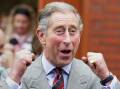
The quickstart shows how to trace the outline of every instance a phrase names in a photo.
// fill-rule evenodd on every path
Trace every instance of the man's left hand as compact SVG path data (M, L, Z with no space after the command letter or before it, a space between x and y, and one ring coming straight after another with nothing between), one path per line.
M87 55L87 57L82 57L82 60L88 64L96 75L102 80L106 78L110 75L110 71L109 71L104 59L103 54L101 53L88 52Z

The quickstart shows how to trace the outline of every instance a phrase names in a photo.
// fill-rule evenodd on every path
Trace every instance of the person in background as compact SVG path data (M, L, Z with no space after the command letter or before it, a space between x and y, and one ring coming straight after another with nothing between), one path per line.
M32 42L33 35L32 31L34 28L35 23L33 22L35 22L33 9L29 6L27 5L22 5L24 4L20 5L19 5L14 8L13 9L11 12L9 20L9 25L7 27L7 32L8 36L7 39L12 46L13 46L13 50L14 52L18 51L22 49L25 49L32 50L31 42Z
M3 32L2 28L0 28L0 74L6 69L10 67L11 67L12 64L14 59L13 56L12 52L6 48L5 35L4 30Z

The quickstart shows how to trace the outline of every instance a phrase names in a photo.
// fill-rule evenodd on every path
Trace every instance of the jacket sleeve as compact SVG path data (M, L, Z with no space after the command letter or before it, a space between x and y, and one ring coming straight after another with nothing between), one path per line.
M104 86L103 87L100 83L100 79L96 76L92 77L91 76L91 81L93 81L89 84L89 88L87 89L120 89L120 82L114 75L114 78L110 85Z
M0 80L0 89L10 89L5 81Z

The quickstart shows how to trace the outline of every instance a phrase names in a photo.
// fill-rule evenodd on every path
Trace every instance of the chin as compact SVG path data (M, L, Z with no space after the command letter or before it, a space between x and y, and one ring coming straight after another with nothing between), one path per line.
M72 61L72 59L65 59L67 60L62 60L58 62L59 67L62 67L67 65L71 63Z

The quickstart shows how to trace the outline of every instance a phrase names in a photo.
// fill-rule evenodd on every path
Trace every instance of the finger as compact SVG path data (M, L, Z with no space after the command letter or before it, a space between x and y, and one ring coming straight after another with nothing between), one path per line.
M92 52L87 52L87 55L88 57L94 55L94 53Z
M31 65L31 63L26 63L26 65L27 67Z
M32 57L32 61L36 60L35 59L35 54L33 53L31 53Z
M32 63L34 56L31 52L31 55L29 51L29 54L28 52L24 52L24 55L22 52L21 56L22 57L18 59L22 61L23 60L24 61L26 66L28 66Z
M35 54L33 53L29 54L27 54L26 57L27 64L25 65L29 66L32 62L33 61L35 60Z
M87 57L89 57L97 54L99 53L91 52L87 52Z
M101 60L102 58L102 54L100 53L91 53L93 54L89 54L88 57L88 61L91 63L95 63Z
M35 54L34 53L30 53L32 54L27 56L29 57L25 59L27 59L27 63L26 66L29 66L32 62L33 61L35 60Z
M93 55L88 57L88 61L90 66L95 68L96 70L97 66L98 64L99 66L102 60L102 55L100 53L96 53Z
M96 63L97 60L95 56L92 56L88 57L88 62L92 64L95 63Z
M32 52L28 50L23 49L25 50L22 50L16 53L16 59L24 59L26 55L33 55L34 58L34 54L30 53Z
M95 63L92 63L88 62L88 65L92 68L90 69L94 69L92 70L96 69L96 67L97 67Z
M88 64L88 58L84 56L82 58L81 56L81 60L85 63Z
M35 54L34 53L30 53L32 52L28 50L22 50L16 53L16 59L19 60L24 61L24 64L27 66L29 66L32 62L33 61L35 60Z

